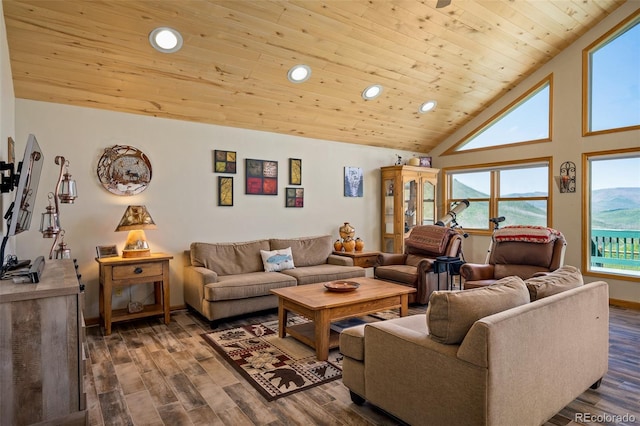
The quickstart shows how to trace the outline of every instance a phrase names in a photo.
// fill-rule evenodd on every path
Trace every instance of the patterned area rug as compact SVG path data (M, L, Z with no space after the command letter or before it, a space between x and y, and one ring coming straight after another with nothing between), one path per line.
M290 337L278 338L278 321L274 320L257 324L249 325L203 334L204 340L223 356L236 370L264 396L268 402L342 377L342 356L337 349L330 350L328 361L317 361L314 349ZM366 322L376 321L397 316L395 311L387 311L360 318L354 318L338 322L332 324L332 329L336 331ZM309 322L305 318L295 315L289 315L288 326Z

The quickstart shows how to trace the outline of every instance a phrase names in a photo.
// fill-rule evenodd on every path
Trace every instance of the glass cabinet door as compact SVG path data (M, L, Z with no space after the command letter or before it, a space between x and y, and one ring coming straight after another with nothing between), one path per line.
M417 192L418 188L418 182L415 180L411 180L404 183L404 231L405 233L418 224L417 210L418 196Z
M383 183L384 192L383 203L383 250L386 252L394 252L394 224L395 220L394 197L394 179L385 179Z
M435 186L429 181L425 180L423 183L423 190L422 213L422 225L434 225L436 220L435 215L436 208L435 205Z

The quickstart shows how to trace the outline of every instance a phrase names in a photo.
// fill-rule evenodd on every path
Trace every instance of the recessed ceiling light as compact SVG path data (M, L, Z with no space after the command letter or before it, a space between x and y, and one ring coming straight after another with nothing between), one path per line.
M311 70L309 66L300 64L301 65L296 65L289 70L287 76L289 80L294 83L301 83L306 81L310 78Z
M372 85L368 87L362 92L362 98L365 100L370 100L374 99L380 95L382 91L382 86L378 85Z
M435 100L431 100L422 104L419 108L419 112L421 113L425 113L431 111L436 107L437 103Z
M182 47L183 39L181 35L177 30L167 27L160 27L153 30L149 35L150 44L157 50L163 53L173 53L177 51Z

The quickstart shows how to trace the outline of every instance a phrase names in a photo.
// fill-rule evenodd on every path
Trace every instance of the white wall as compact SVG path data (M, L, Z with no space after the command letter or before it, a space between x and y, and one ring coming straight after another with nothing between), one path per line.
M216 242L249 240L268 237L291 237L330 234L337 239L339 226L348 220L369 249L376 250L380 245L380 172L379 167L394 164L396 153L408 158L412 153L233 128L149 117L26 100L16 99L16 120L17 152L22 153L29 132L35 134L45 155L45 164L40 181L34 218L30 231L16 237L19 258L48 257L52 239L43 239L38 230L40 215L47 205L47 193L54 190L60 169L54 162L55 155L63 155L70 163L69 171L77 183L79 195L74 205L61 204L61 223L66 232L65 239L79 264L83 280L87 285L87 318L98 316L98 266L94 259L96 245L116 244L120 252L127 234L113 232L128 204L145 204L159 229L146 232L152 251L171 253L171 306L183 305L182 276L182 252L194 241ZM153 174L149 188L136 196L116 196L104 189L97 179L97 163L105 148L117 144L134 146L150 156ZM244 158L277 160L279 168L278 196L244 195ZM213 173L213 153L215 149L237 151L239 172L234 175L234 207L217 207L217 173ZM285 208L284 190L288 185L288 158L302 158L302 186L305 191L304 208ZM343 197L343 170L345 166L362 167L364 172L364 198Z
M7 143L8 137L14 137L15 99L12 80L12 75L10 66L8 46L6 36L6 28L4 19L2 2L0 2L0 103L0 161L7 161ZM5 206L8 206L11 198L9 194L2 194L0 197L0 216L4 216ZM6 225L4 221L1 227L3 234L6 232ZM11 246L8 246L8 250L13 250Z
M558 176L560 164L565 161L573 161L577 167L577 192L560 194L558 189L554 184L552 221L553 227L563 232L568 242L565 263L581 267L581 210L583 205L582 192L582 153L587 152L636 147L640 145L640 130L585 137L581 137L582 63L582 50L636 10L638 2L629 1L521 84L449 138L430 154L434 157L434 166L440 168L516 160L546 156L553 156L553 174ZM553 116L553 129L552 142L455 155L439 156L446 150L551 73L554 75ZM640 286L638 282L607 279L610 286L610 298L640 302ZM470 236L463 244L466 261L484 262L490 238L481 236ZM464 212L457 220L464 226ZM585 281L597 280L586 276Z

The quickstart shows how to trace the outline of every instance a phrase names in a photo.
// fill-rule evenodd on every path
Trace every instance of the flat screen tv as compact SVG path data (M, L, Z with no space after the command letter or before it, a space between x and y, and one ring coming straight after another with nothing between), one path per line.
M7 222L7 234L3 237L0 247L0 279L5 279L5 274L8 269L21 266L14 255L11 261L5 259L4 255L6 245L10 236L16 235L29 229L32 217L41 173L44 161L44 157L34 134L29 134L23 158L18 164L16 171L10 178L6 189L3 182L3 191L8 192L17 187L14 198L4 216ZM9 165L12 172L14 165ZM31 282L39 282L37 278Z
M29 230L33 213L40 177L44 161L44 157L35 136L31 133L28 138L23 159L18 165L17 169L18 181L14 199L5 216L7 220L8 230L7 236L13 236L25 231Z

